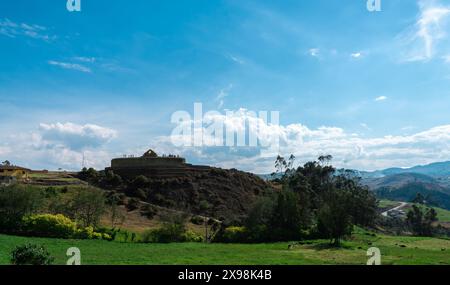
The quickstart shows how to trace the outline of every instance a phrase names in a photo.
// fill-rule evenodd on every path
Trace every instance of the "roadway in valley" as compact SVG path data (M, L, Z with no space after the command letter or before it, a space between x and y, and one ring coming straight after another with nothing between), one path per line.
M394 211L400 210L409 204L405 202L400 202L400 205L390 209L382 213L382 216L387 217L388 217L389 212Z

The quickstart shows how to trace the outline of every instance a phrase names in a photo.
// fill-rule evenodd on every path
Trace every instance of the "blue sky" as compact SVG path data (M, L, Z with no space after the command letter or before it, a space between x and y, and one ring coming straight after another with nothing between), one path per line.
M296 153L299 163L326 153L334 154L336 166L370 170L393 166L405 167L448 159L450 142L449 124L450 88L450 3L443 1L381 0L382 12L368 12L365 0L263 1L165 1L81 0L82 12L67 12L66 0L0 1L0 105L0 157L28 167L80 169L84 154L86 166L105 167L111 158L125 153L139 154L151 147L162 153L173 152L187 157L190 162L237 168L262 173L272 171L273 158L263 157L247 148L178 148L167 142L172 130L171 115L178 110L193 112L194 102L202 102L204 110L264 110L280 112L280 131L286 138L280 149L280 154Z

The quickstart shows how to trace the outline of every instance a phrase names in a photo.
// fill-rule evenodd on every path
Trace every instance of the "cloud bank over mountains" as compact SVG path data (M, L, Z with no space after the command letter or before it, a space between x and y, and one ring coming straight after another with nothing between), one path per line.
M117 137L117 131L104 127L93 124L89 124L81 125L68 122L69 123L55 123L49 124L41 123L37 130L26 133L16 134L11 135L2 140L4 144L0 144L0 155L6 159L21 165L40 169L45 168L56 169L61 168L69 170L79 170L84 160L86 165L100 169L104 168L109 162L111 155L105 148L108 143Z
M373 170L396 166L405 167L447 160L450 155L450 125L444 125L407 135L369 137L354 133L350 133L339 127L322 126L314 129L301 124L276 125L262 121L259 136L261 139L279 136L279 152L264 153L265 147L243 146L226 147L214 144L215 139L214 134L205 133L203 140L209 144L199 147L174 146L171 135L149 139L147 147L156 149L160 153L172 153L184 156L194 163L213 165L226 168L236 168L257 173L270 173L273 169L273 163L278 153L285 156L294 154L300 164L324 154L334 155L334 164L339 167L367 170ZM108 166L111 159L125 150L110 148L111 141L128 140L119 136L117 130L93 124L83 124L67 123L41 123L35 131L17 135L11 135L0 144L0 155L6 159L39 168L62 168L76 170L80 169L84 157L86 165L100 169ZM242 108L233 118L223 122L225 127L235 130L245 127L251 115ZM211 120L225 120L224 115L216 114ZM139 155L143 150L137 147L135 155ZM189 140L189 137L178 137L179 140ZM266 141L262 144L266 146L272 141Z
M258 135L266 146L272 142L268 139L279 136L279 151L268 156L263 154L264 147L244 146L227 147L214 144L216 137L205 129L203 139L204 147L175 147L171 142L186 142L192 139L190 135L176 137L162 136L152 142L160 152L181 154L188 157L193 157L201 163L230 168L237 168L258 173L268 173L273 170L273 163L277 154L288 156L293 153L301 163L314 159L323 154L330 154L334 156L334 164L339 167L352 168L363 170L375 170L394 166L405 167L434 162L448 160L450 153L450 125L437 126L423 131L408 135L390 135L379 137L369 137L354 133L350 133L339 127L324 126L313 129L302 124L274 125L260 120L260 133L253 135ZM258 120L242 108L239 112L235 112L233 118L227 118L223 115L218 114L208 118L208 122L217 121L222 122L226 129L237 130L245 128L249 121ZM246 131L248 137L250 131Z

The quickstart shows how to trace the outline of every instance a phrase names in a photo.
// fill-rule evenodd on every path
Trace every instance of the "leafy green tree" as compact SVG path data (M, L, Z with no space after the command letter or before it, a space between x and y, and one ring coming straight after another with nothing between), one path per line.
M333 158L331 155L322 155L321 157L320 155L318 159L321 164L326 164L330 163Z
M378 215L378 201L375 196L368 188L359 184L359 180L355 179L353 175L348 172L344 175L336 176L333 183L335 188L348 191L349 195L348 200L348 210L352 218L352 222L357 225L365 227L373 226L375 222Z
M308 217L307 215L308 209L303 209L300 203L298 194L289 190L284 190L279 193L274 206L271 218L269 222L270 227L268 229L272 240L284 241L288 241L300 239L302 236L302 230L307 228L308 224Z
M407 222L411 229L414 234L420 236L433 236L433 228L432 224L438 221L437 212L432 208L428 208L424 210L420 207L416 205L413 205L411 210L408 211L407 216Z
M79 177L84 180L92 182L98 182L98 179L100 175L94 168L88 168L90 169L85 168L84 167L80 173L79 172Z
M419 204L423 204L421 205L425 204L425 198L421 193L417 193L415 198L412 201L412 203Z
M106 209L106 199L103 191L96 188L85 188L78 191L73 198L70 207L73 218L74 218L82 223L84 227L92 226L95 227L97 226L99 222L101 217L104 213Z
M248 236L248 240L256 242L261 242L265 241L269 238L270 228L270 224L275 204L275 197L264 197L255 202L248 215L245 221L245 227L247 230Z
M263 241L270 240L277 241L294 240L302 238L306 232L315 232L324 237L329 238L334 245L339 245L343 238L351 234L354 225L359 225L365 227L373 226L378 216L377 200L367 187L361 186L360 181L355 172L348 170L337 171L330 163L332 155L320 156L318 161L311 161L296 169L293 168L294 155L290 157L288 162L282 157L278 155L275 165L278 173L283 172L282 178L277 181L282 184L282 190L270 201L261 201L252 208L245 223L246 234L251 241Z
M351 195L348 191L334 188L333 190L328 193L323 205L319 210L318 217L318 228L325 236L329 238L331 243L336 246L339 246L342 238L351 234L353 226L350 208Z
M22 185L13 185L15 186L1 187L0 190L0 232L19 232L21 227L22 219L25 216L36 212L43 206L43 198L41 192Z
M123 183L123 181L121 177L113 172L114 171L107 171L104 180L104 185L105 183L107 187L111 188L115 188L121 186Z
M279 155L278 155L275 161L275 167L276 171L271 175L274 177L278 175L283 176L287 167L287 162L285 158Z

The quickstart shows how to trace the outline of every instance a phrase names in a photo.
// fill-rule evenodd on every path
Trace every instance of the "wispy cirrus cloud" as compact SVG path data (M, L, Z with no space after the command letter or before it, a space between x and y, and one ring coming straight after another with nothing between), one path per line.
M77 56L79 57L74 57L73 60L81 62L89 63L93 63L97 61L97 58L93 57L87 57Z
M218 109L221 109L223 107L225 98L229 96L229 93L233 87L233 84L229 84L226 88L221 89L216 97L216 101L218 101L219 102Z
M50 41L56 39L56 35L50 35L46 27L34 24L16 23L12 21L7 18L3 19L0 19L0 35L6 36L12 38L22 37L26 37L46 41Z
M240 65L246 64L245 63L245 61L241 58L232 54L228 54L227 57L232 61Z
M432 59L437 55L442 52L437 46L448 39L447 31L450 27L450 6L442 4L441 1L435 0L422 0L418 2L420 12L413 26L409 28L398 37L405 53L403 60L408 61L427 61Z
M95 57L81 56L76 56L74 57L70 57L64 58L60 60L52 60L48 61L48 65L56 66L64 69L73 70L86 73L91 73L97 70L111 72L130 73L135 72L133 69L121 66L120 63L113 59L107 59Z
M50 65L59 67L65 69L78 71L86 73L91 73L92 71L90 68L85 66L81 64L75 63L62 62L58 61L51 60L47 62Z

